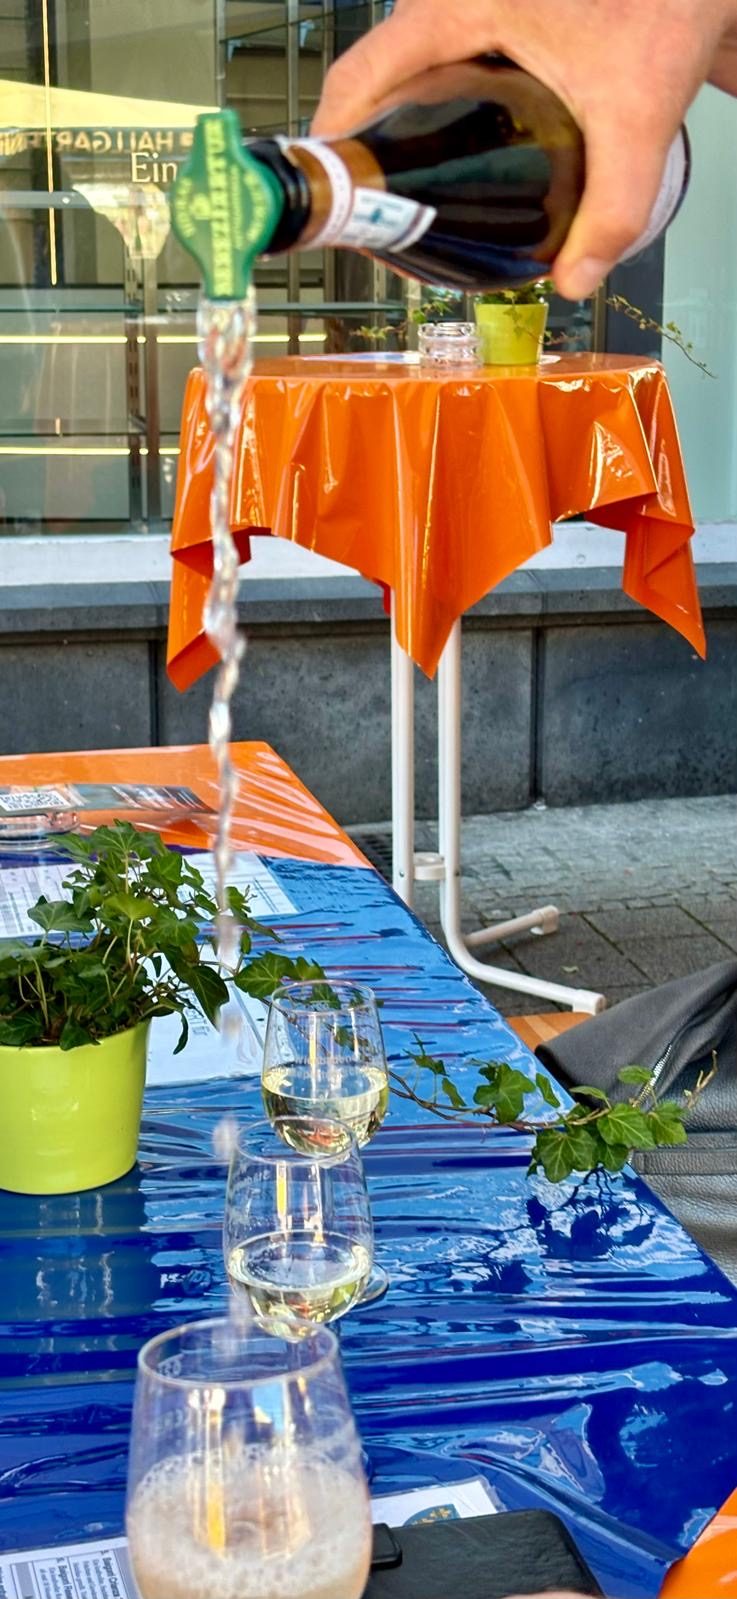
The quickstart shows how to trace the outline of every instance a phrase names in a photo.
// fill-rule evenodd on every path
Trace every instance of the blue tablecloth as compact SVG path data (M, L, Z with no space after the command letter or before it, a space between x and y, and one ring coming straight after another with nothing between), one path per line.
M341 1341L356 1413L373 1462L375 1492L482 1474L503 1507L545 1506L562 1514L609 1595L656 1595L665 1567L686 1549L737 1482L737 1294L645 1186L630 1173L556 1186L526 1176L528 1142L516 1133L444 1125L399 1103L366 1155L381 1260L391 1272L391 1291L381 1303L352 1312L341 1325ZM225 1170L213 1152L213 1132L225 1112L245 1119L261 1112L256 1081L233 1079L147 1093L139 1164L128 1177L100 1191L51 1199L0 1195L0 1242L3 1294L0 1328L0 1548L9 1549L119 1533L121 1529L134 1353L147 1337L178 1321L224 1309L227 1297L220 1238ZM462 1070L468 1057L504 1058L534 1072L532 1056L374 872L273 859L268 863L299 910L279 925L288 953L308 952L338 974L359 975L380 993L390 1056L400 1061L416 1035Z

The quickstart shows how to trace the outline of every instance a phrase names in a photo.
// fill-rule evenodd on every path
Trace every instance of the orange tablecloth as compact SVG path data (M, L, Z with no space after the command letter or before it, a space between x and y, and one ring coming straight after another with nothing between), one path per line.
M243 560L248 558L248 530L269 531L346 564L395 593L398 641L428 674L433 673L454 621L551 539L551 522L579 512L626 535L622 584L626 593L681 632L701 655L706 651L690 545L693 523L672 405L664 372L658 363L607 356L553 357L538 368L487 368L438 376L408 364L299 357L257 363L247 389L237 447L231 518ZM174 563L168 658L169 676L183 690L216 659L202 629L203 605L212 564L209 524L213 445L205 412L203 375L196 369L189 376L183 408L180 462L172 541Z
M168 843L195 849L211 849L215 837L219 791L217 768L207 745L37 754L0 757L0 786L41 787L69 784L175 785L190 789L203 803L203 810L190 816L158 810L130 812L130 819L138 826L149 826L162 833ZM231 744L232 759L241 779L231 833L234 848L265 854L348 866L369 867L365 857L270 746L256 741ZM111 814L128 814L124 805L118 813L82 813L84 820L95 826Z

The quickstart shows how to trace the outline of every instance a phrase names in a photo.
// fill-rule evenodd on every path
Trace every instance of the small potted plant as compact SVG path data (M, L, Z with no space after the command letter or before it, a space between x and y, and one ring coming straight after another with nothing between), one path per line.
M265 997L284 978L309 980L321 971L302 959L295 961L270 950L249 959L252 931L266 932L249 915L248 896L231 886L228 905L240 928L240 956L234 971L222 974L199 940L204 925L213 922L218 911L197 869L181 854L168 850L160 837L119 821L83 837L71 835L63 843L73 862L62 886L65 897L51 902L42 896L29 914L41 932L31 940L0 940L0 1187L35 1194L76 1192L110 1182L128 1172L135 1162L144 1089L148 1032L152 1018L179 1013L182 1027L175 1054L187 1044L189 1012L201 1011L213 1023L229 995L228 982Z
M481 343L479 347L483 364L533 365L539 362L544 342L552 282L546 278L525 286L482 294L475 299L475 316Z

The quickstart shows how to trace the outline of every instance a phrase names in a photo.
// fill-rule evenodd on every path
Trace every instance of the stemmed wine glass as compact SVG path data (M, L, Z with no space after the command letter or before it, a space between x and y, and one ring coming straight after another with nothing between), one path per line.
M240 1133L231 1158L226 1193L223 1238L225 1264L232 1287L246 1296L256 1313L278 1319L327 1322L345 1314L360 1299L371 1272L373 1257L373 1226L363 1167L350 1129L328 1118L293 1116L252 1124Z
M262 1098L269 1118L303 1115L334 1118L349 1128L361 1148L378 1132L388 1107L389 1085L386 1057L376 998L370 989L355 984L317 981L284 984L271 999L267 1023L262 1070Z
M235 1317L188 1324L150 1340L139 1353L130 1451L126 1527L133 1570L142 1599L275 1599L360 1599L369 1572L371 1541L370 1508L358 1437L343 1377L335 1336L327 1327L303 1327L295 1334L256 1320L246 1324Z
M273 1119L284 1115L329 1118L349 1128L360 1148L366 1145L380 1128L389 1105L389 1081L386 1055L376 996L371 989L354 983L319 980L284 984L271 999L265 1037L262 1073L262 1097L267 1115ZM380 1298L389 1286L385 1270L375 1264L362 1296L363 1304Z

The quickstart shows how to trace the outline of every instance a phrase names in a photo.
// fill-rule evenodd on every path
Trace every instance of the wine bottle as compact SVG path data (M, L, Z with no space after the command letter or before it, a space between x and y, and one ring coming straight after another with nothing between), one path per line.
M512 63L497 56L433 70L422 77L411 101L385 108L371 124L341 139L258 138L246 140L247 153L267 171L272 193L278 193L281 215L265 253L326 246L349 247L366 253L405 275L470 292L520 285L544 277L563 244L582 196L585 176L584 139L570 111L551 90ZM689 153L685 130L679 132L669 152L661 189L645 231L627 254L632 256L656 238L675 215L688 185Z

